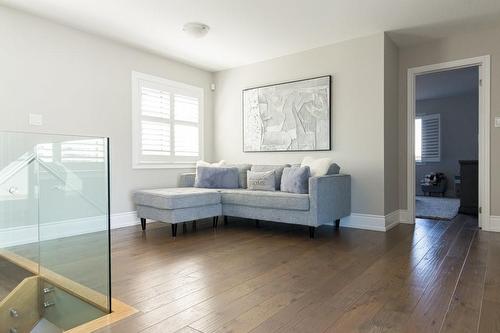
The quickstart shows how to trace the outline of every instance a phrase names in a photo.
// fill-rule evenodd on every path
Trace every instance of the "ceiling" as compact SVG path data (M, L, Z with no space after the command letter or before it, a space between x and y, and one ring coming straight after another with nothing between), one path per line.
M459 69L449 70L416 76L416 100L422 100L447 97L462 94L467 94L472 93L478 90L478 79L479 81L478 66Z
M500 1L494 0L316 0L123 0L0 0L0 4L19 9L89 32L97 34L211 71L215 71L248 64L383 31L396 31L393 39L402 44L414 37L411 28L430 27L426 35L447 35L467 26L474 26L500 16ZM211 29L207 36L201 39L193 39L183 33L182 28L185 23L194 21L208 24ZM416 34L421 39L423 34Z

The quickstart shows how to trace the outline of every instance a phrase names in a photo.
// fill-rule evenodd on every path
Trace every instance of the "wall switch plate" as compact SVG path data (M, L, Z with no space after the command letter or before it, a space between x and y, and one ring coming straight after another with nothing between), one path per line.
M500 127L500 117L495 117L495 127Z
M29 116L29 124L35 126L42 126L43 124L43 116L40 114L36 114L30 113Z

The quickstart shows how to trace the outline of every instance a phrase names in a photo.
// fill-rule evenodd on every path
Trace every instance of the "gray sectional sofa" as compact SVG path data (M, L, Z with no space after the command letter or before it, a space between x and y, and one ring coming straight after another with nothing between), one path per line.
M351 214L351 191L350 176L345 174L334 174L309 178L309 194L300 194L277 191L257 191L244 188L230 189L210 189L193 187L195 182L195 173L191 174L182 174L179 179L179 187L136 191L133 195L133 199L136 205L138 216L141 220L143 231L146 227L146 219L151 219L172 224L172 236L176 237L177 225L184 222L213 217L215 227L219 216L238 217L255 220L264 220L292 224L309 226L310 236L314 237L315 228L321 225L334 225L338 227L341 219Z

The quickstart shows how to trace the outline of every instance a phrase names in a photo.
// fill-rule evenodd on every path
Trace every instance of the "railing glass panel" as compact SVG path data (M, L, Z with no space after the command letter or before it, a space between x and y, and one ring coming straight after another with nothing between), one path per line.
M36 323L22 323L22 316L11 317L8 324L25 328L31 325L53 325L66 330L111 312L110 277L109 195L108 139L27 133L0 132L0 323L2 318L2 302L8 301L15 288L33 287L35 282L26 280L30 275L37 278L38 319ZM14 304L18 309L23 304Z

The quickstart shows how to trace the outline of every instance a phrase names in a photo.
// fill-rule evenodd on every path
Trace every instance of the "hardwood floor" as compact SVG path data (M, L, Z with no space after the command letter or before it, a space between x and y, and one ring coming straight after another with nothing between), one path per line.
M421 220L415 225L400 225L386 233L344 228L337 231L321 227L315 239L308 239L307 228L262 222L257 230L253 223L235 219L213 232L210 221L199 222L197 232L182 233L175 239L170 238L170 225L151 223L143 234L139 226L112 231L113 296L137 308L141 312L99 332L410 332L500 332L500 234L478 231L476 219L460 215L452 222Z

